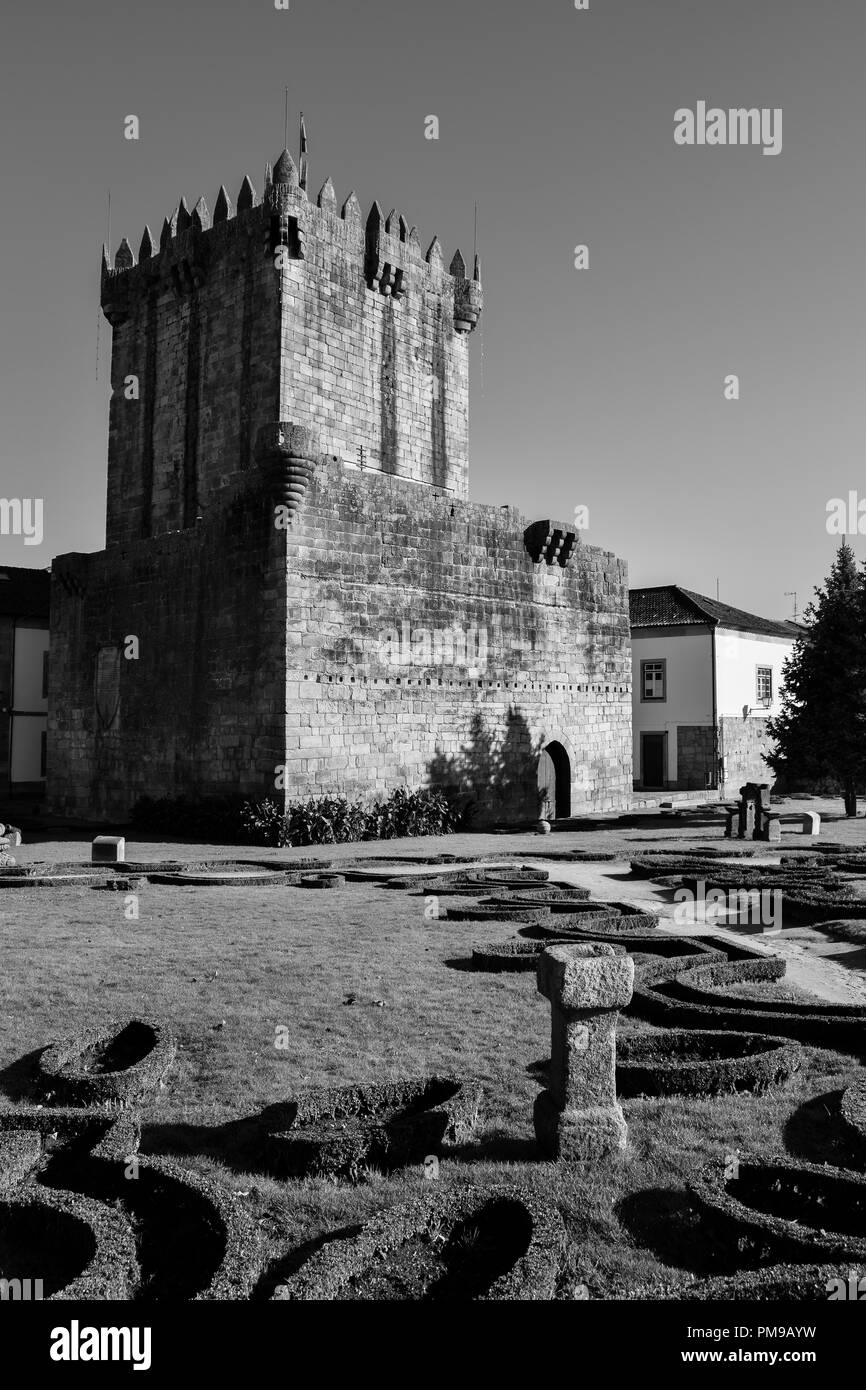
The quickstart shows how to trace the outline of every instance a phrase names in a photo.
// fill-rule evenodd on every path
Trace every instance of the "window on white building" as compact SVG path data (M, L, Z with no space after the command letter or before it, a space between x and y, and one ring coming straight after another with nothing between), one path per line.
M641 701L664 701L666 697L666 660L643 660L641 664Z
M773 698L773 674L772 667L758 666L756 670L756 692L758 705L771 706Z

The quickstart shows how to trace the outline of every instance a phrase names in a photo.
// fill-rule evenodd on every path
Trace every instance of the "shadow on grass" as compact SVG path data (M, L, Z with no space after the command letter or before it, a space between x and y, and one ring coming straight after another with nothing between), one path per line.
M277 1286L293 1275L319 1250L336 1241L349 1240L359 1235L363 1229L362 1225L354 1224L326 1234L303 1243L284 1255L270 1261L262 1272L250 1295L252 1301L265 1301L270 1300Z
M783 1136L786 1149L793 1156L812 1163L829 1163L839 1167L863 1169L864 1155L854 1140L847 1136L840 1112L840 1103L843 1092L837 1089L810 1099L793 1111L784 1125Z
M221 1125L208 1126L179 1123L175 1124L147 1125L142 1127L140 1150L142 1154L182 1157L193 1155L202 1155L213 1159L232 1171L240 1174L267 1172L261 1160L262 1127L258 1117L227 1122Z
M734 1225L704 1211L698 1202L683 1191L656 1188L645 1190L625 1196L615 1209L620 1223L639 1246L650 1251L661 1263L697 1274L732 1273L739 1269L755 1267L738 1249L737 1231Z
M36 1064L46 1048L40 1047L20 1057L6 1067L0 1070L0 1096L10 1101L24 1101L29 1100L35 1103L37 1099L37 1071Z
M448 1149L444 1156L448 1160L467 1164L476 1163L534 1163L542 1161L543 1156L535 1140L518 1137L504 1129L491 1129L474 1142Z
M450 969L461 972L473 972L475 968L473 961L471 957L454 957L444 959L441 963Z

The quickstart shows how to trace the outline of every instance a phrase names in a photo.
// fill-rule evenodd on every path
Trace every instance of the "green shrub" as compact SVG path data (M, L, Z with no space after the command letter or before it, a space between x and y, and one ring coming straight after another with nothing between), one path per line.
M291 803L285 810L273 797L254 802L235 799L191 801L184 797L153 799L145 796L132 808L133 825L168 835L272 847L305 846L452 833L462 824L459 808L439 789L408 790L401 788L368 807L344 797L319 797Z

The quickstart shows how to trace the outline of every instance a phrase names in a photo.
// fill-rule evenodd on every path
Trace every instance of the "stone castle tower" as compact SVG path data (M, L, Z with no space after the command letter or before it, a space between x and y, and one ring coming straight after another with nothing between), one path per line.
M628 804L631 787L629 618L626 566L555 522L526 523L514 510L468 503L468 339L483 309L478 261L469 274L459 250L446 268L437 238L423 254L416 228L374 203L366 219L353 192L339 210L330 179L309 202L304 155L299 169L284 150L259 197L245 177L234 209L222 187L211 218L203 198L165 220L158 246L145 228L137 260L124 237L112 266L103 254L101 305L113 331L105 551L57 557L53 567L47 794L54 810L74 816L122 819L141 795L372 796L403 786L442 785L462 790L498 819L534 817L545 778L560 813Z

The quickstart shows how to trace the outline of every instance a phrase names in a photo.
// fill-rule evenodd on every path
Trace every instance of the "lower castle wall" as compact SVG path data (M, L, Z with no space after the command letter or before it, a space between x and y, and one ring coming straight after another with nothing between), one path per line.
M58 813L97 820L124 819L138 796L234 794L297 797L328 794L371 797L405 786L439 785L462 790L486 820L527 820L537 815L537 762L545 742L559 740L570 758L572 812L628 807L631 796L631 672L626 565L608 552L578 545L566 567L533 563L523 544L526 522L515 510L467 504L446 493L389 477L349 472L335 461L319 457L313 482L289 530L276 530L272 505L253 474L243 493L189 530L113 547L96 555L59 557L53 574L49 746L49 804ZM100 646L122 644L129 634L140 638L139 660L97 656ZM470 652L451 653L449 642L469 629ZM97 659L101 664L99 707L96 700Z

